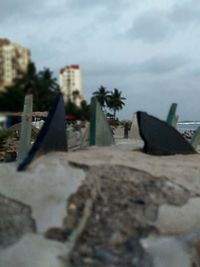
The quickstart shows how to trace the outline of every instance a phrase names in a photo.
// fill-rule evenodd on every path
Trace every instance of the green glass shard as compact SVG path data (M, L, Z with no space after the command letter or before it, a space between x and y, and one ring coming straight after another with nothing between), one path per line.
M200 141L200 125L197 130L196 130L194 135L193 136L191 140L191 142L190 142L194 149L195 148L196 149Z
M176 128L179 117L178 115L175 115L172 122L172 126L175 128Z
M31 135L32 123L32 117L33 99L33 95L29 94L25 96L24 107L22 119L20 137L19 148L17 160L18 162L22 162L25 158L30 148Z
M176 103L172 103L170 109L168 113L167 120L166 121L168 124L169 125L173 126L173 124L175 120L175 115L177 107L177 104Z
M106 118L101 108L101 107L96 98L92 98L91 102L90 113L90 139L89 141L90 145L104 146L108 146L113 144L115 143L114 140L111 128L108 123Z
M90 112L90 139L89 141L90 145L96 145L96 123L97 125L96 120L97 122L96 117L96 112L97 100L94 98L91 99Z

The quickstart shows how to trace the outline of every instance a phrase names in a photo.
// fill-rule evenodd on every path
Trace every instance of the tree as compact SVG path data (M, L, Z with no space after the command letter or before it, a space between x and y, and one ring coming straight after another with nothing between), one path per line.
M53 75L52 70L51 72L49 68L44 68L44 70L43 70L38 73L36 78L34 82L33 96L34 98L34 110L40 111L44 111L48 110L51 104L52 100L56 94L59 90L59 87L57 83L56 82L56 78L53 78Z
M79 111L79 107L75 106L77 105L69 99L66 103L65 106L65 111L66 115L69 115L74 117L75 118L79 119L79 114L80 116Z
M90 107L85 100L82 100L80 104L80 107L75 104L75 103L70 100L68 100L65 106L65 111L67 116L68 115L74 117L74 119L83 120L89 120L89 115Z
M116 116L116 112L122 109L125 104L123 101L124 100L127 98L121 96L122 92L115 88L108 97L108 106L112 111L113 109L113 115L114 119Z
M57 83L55 78L53 78L53 72L48 68L44 68L44 70L37 72L34 62L30 62L28 66L27 71L19 78L15 80L13 85L6 88L6 90L0 93L0 107L1 111L22 111L23 109L24 98L25 94L29 93L33 93L33 111L46 111L48 110L55 95L59 91L59 87Z
M81 103L80 107L81 109L81 119L84 120L89 120L90 116L90 106L91 105L87 104L86 100L82 100Z
M102 86L100 86L99 90L94 92L93 95L94 96L96 97L102 108L105 108L106 107L108 103L108 99L109 95L110 92L106 90L106 87Z
M22 89L23 89L24 93L26 93L27 84L29 83L33 84L32 85L36 83L37 77L37 72L35 64L33 62L29 62L27 69L28 70L24 73L20 73L20 78L18 78L14 81L14 85L12 86L18 87Z
M73 103L74 101L76 104L76 101L79 97L80 99L80 94L79 90L76 90L72 92Z
M55 78L53 78L53 73L49 68L45 68L41 71L39 71L38 76L38 78L42 81L43 81L44 84L43 85L47 88L49 89L47 90L56 91L58 88L57 79Z
M74 90L72 93L72 101L78 106L80 106L82 97L80 94L80 91L78 90Z
M23 91L16 87L12 86L13 87L9 87L7 90L0 93L0 110L2 111L19 112L23 110L24 100L24 95Z

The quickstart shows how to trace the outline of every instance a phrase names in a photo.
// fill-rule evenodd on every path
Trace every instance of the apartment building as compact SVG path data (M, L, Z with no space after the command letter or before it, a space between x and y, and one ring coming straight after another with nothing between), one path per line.
M1 39L0 37L0 91L5 89L8 86L12 85L14 81L18 78L19 78L26 72L28 64L30 60L30 51L27 49L22 47L18 44L12 42L7 39Z
M79 65L68 65L61 69L59 75L59 83L62 93L63 93L65 102L66 102L69 100L70 100L76 104L78 106L80 106L81 101L84 99L82 93L82 87L81 74Z

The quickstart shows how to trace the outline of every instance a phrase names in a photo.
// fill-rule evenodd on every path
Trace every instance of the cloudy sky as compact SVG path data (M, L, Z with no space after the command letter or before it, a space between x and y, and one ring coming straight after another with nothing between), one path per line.
M83 78L84 95L89 100L93 92L103 85L110 89L117 88L122 91L122 95L127 98L125 108L119 113L119 117L127 119L132 117L133 111L144 110L165 120L171 102L178 102L178 113L181 120L193 119L200 120L200 0L194 0L33 0L5 0L0 2L0 37L10 39L30 49L32 59L36 64L38 69L49 66L54 72L57 78L60 67L70 64L80 64Z

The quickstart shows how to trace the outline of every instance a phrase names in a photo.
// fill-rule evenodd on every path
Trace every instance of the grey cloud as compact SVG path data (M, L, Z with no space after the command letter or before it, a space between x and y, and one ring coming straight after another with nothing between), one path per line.
M175 72L180 69L186 67L189 63L189 59L188 59L183 56L175 55L177 56L159 57L153 57L140 63L134 64L120 63L122 64L116 63L108 63L100 64L100 63L95 65L89 64L85 69L85 73L87 73L87 75L101 76L121 76L126 77L131 75L142 74L159 75L171 73ZM92 69L90 66L92 65Z
M102 84L111 89L115 87L123 90L123 94L127 99L126 106L124 110L124 118L132 117L132 111L143 108L156 114L161 112L165 115L172 101L179 101L184 111L184 117L193 118L199 115L198 107L200 75L199 68L199 48L198 44L199 38L198 27L192 24L200 21L200 0L192 0L146 1L149 5L145 5L145 0L58 0L36 0L32 1L22 0L1 0L0 7L1 37L6 37L26 47L31 49L32 58L40 70L44 65L58 72L59 68L66 64L76 63L80 64L83 76L84 90L84 95L89 96ZM132 24L126 35L122 34L130 23ZM164 10L157 10L155 6L162 8ZM174 38L177 31L181 32ZM194 102L197 109L193 110ZM162 111L164 104L166 109ZM136 1L139 5L135 6ZM155 54L157 48L158 54Z
M143 41L152 42L157 42L163 40L167 35L170 31L170 29L166 15L164 12L156 10L152 10L144 13L138 16L134 21L132 26L129 30L127 34L128 34L128 36L134 39L142 39Z
M171 57L153 58L152 58L139 64L135 67L135 72L140 73L157 74L155 75L163 74L176 71L181 68L186 66L189 62L190 61L183 56L169 56Z
M114 6L118 7L122 5L126 2L128 1L124 0L72 0L70 1L70 5L72 8L81 9L85 9L92 8L100 6L105 6L109 7Z
M70 0L69 5L70 11L79 16L85 15L85 16L89 18L95 14L94 19L94 24L98 25L98 27L101 27L109 22L114 22L118 21L123 12L121 11L125 11L128 5L129 0Z
M194 77L200 77L200 67L192 70L189 70L189 74Z
M200 19L200 4L199 0L192 0L188 1L188 0L180 3L180 2L174 5L168 15L169 19L176 23L186 24L194 21L199 21Z
M0 20L1 22L5 20L5 19L9 19L11 17L16 17L26 15L30 15L28 14L33 13L41 8L42 4L41 1L38 0L32 1L31 2L26 0L7 0L5 1L1 1L0 6Z
M141 14L133 20L132 26L126 34L133 39L140 39L145 42L149 43L153 43L163 41L167 37L181 29L178 25L186 25L192 22L200 22L200 0L184 0L174 4L170 9L166 10L156 10L158 9L149 10Z
M86 75L85 88L84 94L88 94L88 101L92 94L101 84L105 86L109 89L113 89L115 87L121 90L123 95L127 98L125 108L118 114L122 118L132 118L132 113L138 110L143 110L162 118L162 119L166 119L167 113L172 102L178 102L178 114L181 119L199 119L199 83L200 79L195 80L187 75L186 77L187 69L182 74L178 73L174 75L170 74L166 76L161 75L155 76L143 74L142 79L140 75L134 75L127 77L122 74L114 77L102 75L101 77L91 76Z
M104 76L102 75L109 76L119 76L120 74L123 75L127 74L128 75L130 74L131 64L123 63L122 64L116 63L111 63L106 62L106 63L89 64L85 64L85 69L84 67L85 74L89 75L90 76Z

